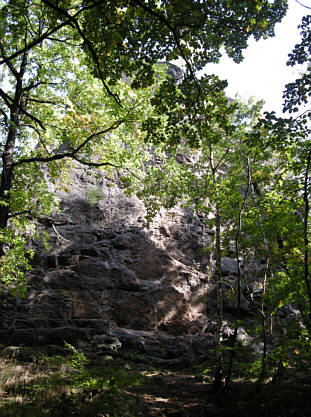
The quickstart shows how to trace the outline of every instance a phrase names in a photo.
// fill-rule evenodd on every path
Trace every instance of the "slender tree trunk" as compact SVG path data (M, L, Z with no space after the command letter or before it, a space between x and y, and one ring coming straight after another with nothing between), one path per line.
M248 195L251 183L250 162L247 156L247 185L241 208L240 208L238 216L238 225L235 237L235 253L237 264L237 296L236 311L234 332L232 337L230 358L228 370L226 377L225 384L225 388L226 390L231 379L234 361L235 355L235 347L239 325L240 318L241 296L241 281L242 275L241 271L240 254L240 249L239 244L242 226L242 217L245 210Z
M221 343L223 320L223 300L222 283L221 260L221 217L216 185L217 185L217 177L216 179L217 167L215 162L213 146L210 144L210 157L209 162L211 171L216 203L215 204L215 253L216 269L215 273L216 283L217 316L216 343L216 370L213 383L213 390L216 392L222 392L224 387L223 384L223 355Z
M308 235L309 217L310 208L309 197L309 176L311 161L311 146L308 153L307 164L304 177L304 189L303 187L304 193L304 243L305 247L304 256L304 276L307 292L309 304L308 327L311 331L311 290L309 268L309 239Z
M213 383L213 389L216 391L223 391L223 356L221 346L221 342L223 319L223 301L222 284L221 261L221 225L220 214L218 204L216 204L216 216L215 220L216 226L216 232L215 236L216 240L216 249L215 247L216 255L215 254L216 262L216 275L217 309L217 329L216 338L217 336L216 345L216 356L217 366L215 375Z
M262 333L263 349L261 361L260 373L257 380L257 385L256 390L258 394L262 388L262 384L265 379L266 375L266 367L267 345L266 322L267 319L265 311L265 307L263 299L262 300L261 305L262 327ZM263 295L267 294L266 293L266 288L269 266L269 256L266 261L263 288Z
M265 310L265 305L262 297L261 306L259 312L262 318L262 335L263 351L262 353L260 371L257 379L256 386L256 390L258 394L262 388L262 384L266 376L266 368L267 346L267 321L268 319ZM263 233L263 240L264 244L266 261L265 266L264 274L263 291L263 295L265 295L267 286L270 264L269 247L264 228L264 223L262 214L259 212L260 221L260 225L262 229ZM259 207L258 198L261 198L261 194L259 188L251 181L253 198L256 203ZM270 329L271 337L273 333L272 316L270 316Z

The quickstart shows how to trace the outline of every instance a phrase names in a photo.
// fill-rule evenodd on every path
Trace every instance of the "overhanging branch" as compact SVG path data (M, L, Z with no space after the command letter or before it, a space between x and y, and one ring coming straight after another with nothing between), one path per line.
M126 171L130 173L131 175L140 180L142 179L134 173L134 172L129 169L125 167L108 162L100 162L98 163L94 162L90 162L79 159L81 158L73 157L73 159L82 164L88 166L95 167L99 168L105 166L111 166L117 169L121 169Z
M23 158L19 160L12 164L14 168L15 167L27 163L37 162L48 163L54 161L61 160L65 158L69 158L76 159L76 154L88 143L96 137L108 133L109 131L117 129L125 120L119 120L114 123L106 129L93 134L89 136L77 147L73 151L60 154L55 154L48 157L37 157Z

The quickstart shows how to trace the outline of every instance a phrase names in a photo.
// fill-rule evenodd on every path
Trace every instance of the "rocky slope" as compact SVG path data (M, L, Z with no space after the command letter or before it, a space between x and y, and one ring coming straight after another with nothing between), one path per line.
M159 363L184 364L196 362L207 356L215 341L216 313L214 287L211 275L211 261L209 253L213 231L207 230L200 218L187 209L178 208L159 214L149 228L144 227L144 206L135 196L127 197L123 190L104 176L93 177L83 166L76 164L70 174L70 192L58 191L61 210L44 227L49 234L51 246L49 252L45 252L41 243L33 242L36 252L33 269L29 274L29 288L25 299L12 299L5 290L1 295L0 313L1 317L0 344L8 345L40 346L53 344L63 345L64 341L94 351L98 354L138 352ZM222 263L224 275L234 277L236 265L233 259L223 258Z

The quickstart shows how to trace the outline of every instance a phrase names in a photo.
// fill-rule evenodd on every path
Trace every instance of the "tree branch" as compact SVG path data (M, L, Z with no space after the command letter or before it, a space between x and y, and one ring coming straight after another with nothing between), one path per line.
M142 180L142 178L141 178L132 171L129 169L125 167L111 163L107 162L98 163L94 162L90 162L82 160L76 157L73 157L73 159L82 164L85 165L100 168L98 167L107 166L111 166L118 169L122 169L130 173L131 175L140 180Z
M14 168L15 167L25 163L37 162L41 162L46 163L63 159L68 158L76 159L76 155L85 145L96 137L107 133L112 130L118 128L125 120L119 120L114 123L106 129L91 135L86 139L76 148L73 151L60 154L55 154L51 156L47 157L38 157L24 158L19 160L12 164Z
M4 118L4 122L5 126L8 126L8 118L6 114L3 109L0 109L0 111L2 114Z
M295 0L296 2L297 3L303 7L307 9L311 10L311 7L305 5L298 0Z
M309 217L310 208L309 195L309 180L310 180L309 176L311 165L311 148L310 146L308 153L306 167L304 175L303 197L304 203L304 243L305 247L304 254L304 277L307 290L310 311L309 312L310 323L309 324L309 331L311 328L311 289L309 269L309 239L308 235Z
M117 94L114 94L110 89L104 79L100 66L99 60L94 48L92 44L88 38L84 34L76 18L73 16L72 21L73 25L75 26L79 34L83 40L89 51L91 55L96 66L97 71L101 81L105 89L109 96L113 97L117 104L122 107L121 101ZM70 17L69 13L65 10L47 0L42 0L45 4L54 10L62 14L66 17ZM98 3L94 3L93 7L101 3L99 1Z
M13 64L8 60L7 64L14 77L17 79L19 76L18 72L15 68ZM7 59L3 42L2 38L0 38L0 47L1 55L3 59L3 60L7 60Z
M30 90L40 86L41 85L56 86L60 84L61 83L47 82L39 81L36 83L30 83L30 85L27 85L29 86L23 88L23 91L30 91Z
M11 218L12 218L27 214L31 216L32 217L34 217L31 212L30 210L24 210L24 211L13 213L8 215L9 220Z
M46 130L42 122L36 117L31 114L20 105L20 103L16 103L20 111L28 117L34 121L39 124L40 127L44 130ZM0 95L5 102L5 103L10 110L13 103L14 99L11 97L1 89L0 90ZM10 102L11 100L11 104Z
M72 43L65 39L62 39L51 37L46 38L52 41L61 43L67 45L75 47L82 47L83 45L83 43L79 43L79 44Z
M52 29L48 30L36 39L31 42L23 48L20 50L14 53L8 57L3 58L0 62L0 65L5 64L9 66L10 61L27 51L31 49L35 46L39 44L44 40L46 39L54 33L57 32L64 27L68 25L72 25L72 23L82 12L93 8L98 4L102 3L103 0L99 0L98 2L91 4L93 5L83 7L79 10L73 15L68 14L68 19L55 27ZM53 5L49 5L50 8Z
M44 125L41 121L41 120L34 116L30 113L24 109L19 105L19 107L24 114L39 125L43 130L47 130L46 129Z
M0 88L0 96L3 100L9 109L11 109L11 105L10 101L13 101L13 99L6 93Z
M189 61L186 57L183 50L178 36L175 29L166 18L162 15L158 13L144 3L143 3L139 0L134 0L134 4L135 3L139 6L162 22L171 32L173 36L174 40L183 60L184 60L193 80L195 80L194 81L199 92L201 92L201 89L197 81L197 79L192 67Z
M29 49L22 54L22 58L20 68L20 72L19 70L18 75L19 79L23 78L24 75L27 67L28 61ZM27 38L28 26L26 26L24 42L25 46L27 43ZM17 81L18 83L18 78Z
M62 240L66 242L66 243L70 243L70 241L64 238L57 230L54 224L52 224L52 227L55 232L58 239L59 240L61 239Z
M108 162L103 162L99 163L93 162L89 162L73 156L72 159L73 159L82 164L85 165L93 167L111 166L117 168L121 168L121 167L115 164Z
M41 100L33 98L30 96L28 96L28 101L30 102L34 102L42 104L50 104L55 105L58 103L53 101L47 100Z

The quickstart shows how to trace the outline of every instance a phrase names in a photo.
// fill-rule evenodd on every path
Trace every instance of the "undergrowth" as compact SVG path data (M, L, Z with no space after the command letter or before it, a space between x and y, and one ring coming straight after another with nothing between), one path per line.
M72 345L67 345L71 352L68 356L57 355L50 357L43 355L29 363L21 363L13 359L1 359L0 382L0 417L57 417L66 416L89 417L118 417L140 415L137 400L123 396L122 388L140 384L143 379L142 375L130 369L126 364L121 362L102 365L90 362L83 352L76 349Z
M130 355L131 359L124 360L110 357L100 358L91 361L83 352L67 344L61 355L37 354L35 350L31 361L22 356L0 357L0 417L136 417L182 415L194 417L205 415L221 417L247 417L251 415L255 417L308 417L311 406L310 395L311 380L309 372L296 373L297 369L289 367L283 372L281 382L269 377L262 386L262 391L258 392L254 373L244 367L236 367L232 384L225 396L213 395L212 387L214 364L209 362L201 363L183 371L175 372L146 363L145 357L142 363L136 355Z

